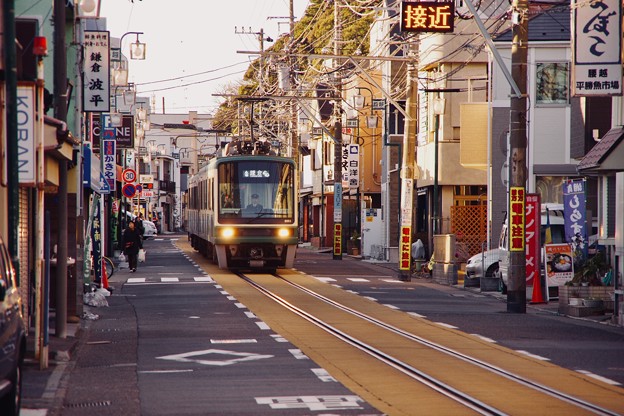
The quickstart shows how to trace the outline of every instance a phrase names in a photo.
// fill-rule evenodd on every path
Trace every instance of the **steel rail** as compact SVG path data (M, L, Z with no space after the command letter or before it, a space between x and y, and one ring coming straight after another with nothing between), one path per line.
M507 415L507 413L494 408L471 396L413 367L408 364L385 353L349 335L292 304L248 277L241 273L235 273L242 279L266 296L287 309L339 339L394 368L413 379L427 386L445 396L483 415ZM274 275L289 283L290 282L280 276Z
M404 337L441 352L445 353L509 379L530 388L534 389L563 401L593 412L598 415L611 416L618 416L618 413L572 396L543 384L528 379L504 369L468 355L413 334L346 306L338 302L324 296L314 291L287 279L282 276L275 274L274 276L282 280L292 286L312 296L337 308Z

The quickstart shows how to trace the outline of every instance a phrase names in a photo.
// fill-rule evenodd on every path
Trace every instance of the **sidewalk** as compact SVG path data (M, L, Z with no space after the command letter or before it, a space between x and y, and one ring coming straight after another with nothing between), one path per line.
M63 377L67 368L71 366L73 357L84 329L84 322L67 324L67 338L60 338L55 336L53 315L50 322L50 333L48 343L48 368L41 369L40 359L35 356L35 333L34 328L30 328L27 340L27 350L23 367L22 406L21 416L38 416L44 414L52 416L51 410L60 408L62 404L62 397L58 397L58 391L63 388ZM40 409L48 409L48 413L42 413Z

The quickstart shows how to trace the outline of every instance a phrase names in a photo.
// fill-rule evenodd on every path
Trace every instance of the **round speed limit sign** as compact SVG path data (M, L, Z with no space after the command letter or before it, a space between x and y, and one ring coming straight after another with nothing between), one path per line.
M126 168L122 173L122 175L124 182L128 183L133 182L136 180L137 175L135 170L130 168Z

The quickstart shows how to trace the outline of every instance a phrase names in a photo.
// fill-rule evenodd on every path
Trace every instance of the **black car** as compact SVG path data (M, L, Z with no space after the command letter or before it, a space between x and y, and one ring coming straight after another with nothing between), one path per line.
M22 366L26 348L26 341L25 326L22 313L21 297L17 286L16 275L7 249L0 236L0 415L15 416L19 415L21 406Z

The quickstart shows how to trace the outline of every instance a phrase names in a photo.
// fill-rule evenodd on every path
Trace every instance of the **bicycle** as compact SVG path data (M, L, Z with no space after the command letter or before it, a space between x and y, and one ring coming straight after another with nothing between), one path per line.
M113 261L109 258L105 256L102 256L102 264L104 268L105 266L107 278L110 279L113 275L115 271L115 267Z

